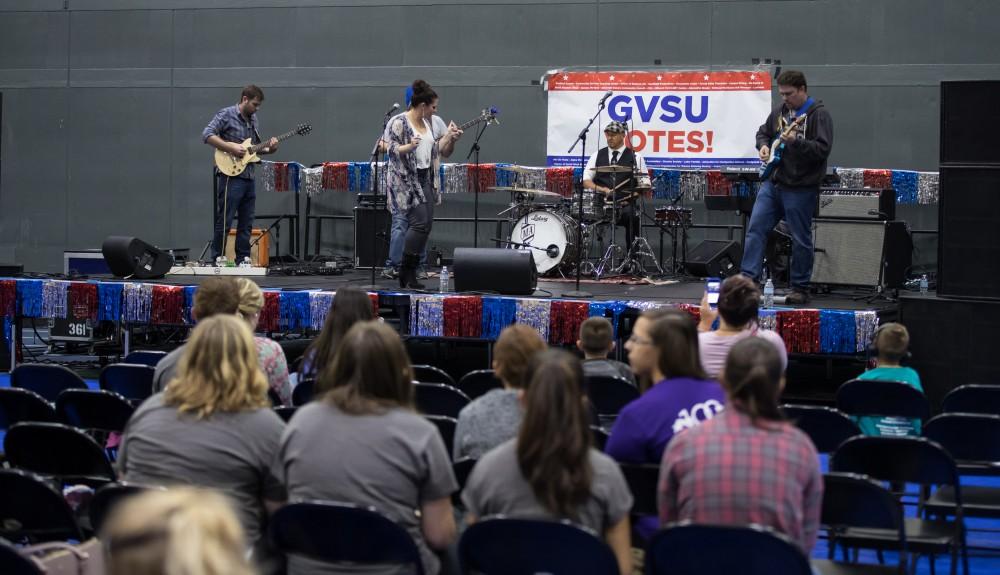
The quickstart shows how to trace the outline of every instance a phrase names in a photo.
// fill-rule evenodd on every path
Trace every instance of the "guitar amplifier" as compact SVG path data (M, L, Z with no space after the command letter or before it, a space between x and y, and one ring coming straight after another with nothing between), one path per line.
M354 208L355 232L355 269L369 269L373 266L379 268L383 266L388 257L389 250L391 215L387 209L376 209L358 206Z
M894 288L902 286L912 262L912 240L904 222L898 221L881 221L814 219L814 261L811 282L817 284Z
M895 220L896 195L894 189L860 188L820 188L817 216L823 218L859 219L868 220Z

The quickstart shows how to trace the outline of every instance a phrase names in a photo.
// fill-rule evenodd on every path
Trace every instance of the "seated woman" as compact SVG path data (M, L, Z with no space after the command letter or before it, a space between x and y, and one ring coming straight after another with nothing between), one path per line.
M231 497L250 545L256 544L261 538L265 507L276 507L285 500L285 492L280 482L276 459L284 424L271 408L267 395L268 384L258 365L254 339L245 321L233 315L216 315L198 322L181 358L177 377L168 384L166 390L149 398L133 414L126 427L117 462L121 478L135 483L153 485L187 484L217 489Z
M505 442L482 457L472 471L461 497L468 512L467 523L471 524L482 517L501 514L511 517L554 519L569 519L602 535L615 553L622 574L631 573L629 513L633 499L620 469L613 460L591 447L590 416L582 387L583 377L580 361L562 350L548 350L534 357L531 381L524 395L524 420L516 439Z
M303 354L299 377L300 382L303 378L315 378L333 359L340 341L346 333L355 323L375 319L375 314L371 300L366 292L350 286L345 286L337 290L320 334Z
M374 507L407 529L421 551L425 572L432 575L439 572L440 560L430 549L443 550L454 540L456 531L450 496L458 488L444 443L436 427L415 412L412 369L404 346L396 332L382 323L370 321L356 323L343 337L333 360L319 375L317 382L317 400L299 409L283 437L280 458L290 498L296 500L332 500ZM304 557L292 556L289 560L289 573L327 573L331 567Z
M806 555L810 554L817 538L823 491L822 477L817 453L809 437L783 418L777 402L785 381L780 356L773 345L764 339L750 337L737 342L731 349L722 374L722 384L728 395L727 409L715 418L676 436L666 449L661 465L659 492L659 515L662 523L685 521L702 524L729 525L759 524L773 528L794 540Z
M726 279L721 285L717 310L712 309L707 302L707 293L703 296L700 311L700 321L698 326L701 363L709 377L718 378L730 348L738 341L747 337L756 336L771 342L779 354L783 371L787 366L787 352L781 336L774 331L761 329L757 326L757 319L761 294L753 280L743 275L736 275ZM719 318L719 328L713 332L712 328L715 318Z
M291 388L287 363L284 351L277 342L269 338L255 335L254 339L257 349L259 366L267 378L270 390L279 398L282 405L291 406ZM254 281L241 277L236 280L239 287L240 299L238 313L249 325L251 332L256 332L264 299L262 292Z
M256 573L247 560L244 533L228 500L219 494L208 490L185 488L176 488L166 491L155 490L129 497L114 508L99 536L108 552L106 570L107 575L251 575Z
M520 396L528 382L526 377L530 360L537 353L548 348L536 329L523 324L515 324L503 329L494 346L492 368L503 385L503 389L494 389L474 400L459 413L454 442L454 460L470 457L478 458L491 449L516 436L522 420Z

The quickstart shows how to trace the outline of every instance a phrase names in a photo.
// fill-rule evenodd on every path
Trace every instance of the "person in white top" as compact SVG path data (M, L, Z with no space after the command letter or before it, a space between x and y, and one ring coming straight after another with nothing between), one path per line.
M626 145L627 126L624 122L612 121L605 127L604 132L608 145L598 150L588 161L583 178L583 187L588 190L596 190L608 202L615 200L619 202L616 224L626 228L626 249L631 246L633 240L640 230L640 214L635 204L635 195L633 191L637 180L648 182L649 177L644 158ZM632 169L620 172L600 171L596 168L606 168L613 165L621 166Z

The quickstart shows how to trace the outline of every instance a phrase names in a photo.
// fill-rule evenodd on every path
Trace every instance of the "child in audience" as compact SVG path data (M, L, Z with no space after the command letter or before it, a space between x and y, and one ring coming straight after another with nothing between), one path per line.
M285 500L285 491L277 478L280 474L276 459L284 424L270 407L267 380L259 367L255 342L245 321L234 315L216 315L198 321L181 357L177 377L168 384L166 390L149 398L133 414L126 427L117 462L121 479L136 483L150 485L188 484L219 489L232 497L250 546L263 542L262 531L266 509L275 508Z
M515 324L503 329L494 346L492 368L503 384L503 389L494 389L477 398L460 411L456 428L453 452L455 461L467 457L478 458L491 449L516 436L522 420L520 397L528 383L526 376L530 361L535 354L548 348L536 329L524 324Z
M188 488L176 488L168 490L153 490L127 498L114 508L100 535L108 552L106 570L108 575L249 575L256 573L247 560L244 533L227 499L220 494L207 490Z
M872 346L878 349L877 367L860 374L857 379L864 380L897 381L905 383L923 392L919 375L914 369L900 365L900 361L908 355L909 339L908 331L901 323L886 323L877 330ZM920 420L895 417L860 416L855 419L864 434L872 436L895 436L920 435L921 425Z
M614 351L616 345L613 339L614 333L613 326L607 318L594 316L587 319L580 325L579 336L576 345L584 353L583 372L585 377L599 376L622 377L634 385L636 384L635 376L629 366L621 362L606 357Z
M299 408L283 436L280 458L289 495L292 500L332 500L374 507L408 530L419 549L427 575L439 573L440 560L431 550L444 550L455 539L456 529L450 495L458 489L445 446L436 426L415 412L412 367L402 341L394 330L378 321L364 321L351 326L338 345L335 357L317 377L317 400ZM289 559L289 574L341 572L333 566L293 554ZM397 573L390 569L375 572Z
M564 350L549 350L536 355L532 363L532 377L524 396L524 419L517 438L504 443L482 457L472 471L461 497L468 512L467 523L471 525L480 518L500 514L510 517L568 519L592 529L603 536L614 552L623 575L631 572L629 513L633 499L621 471L613 460L593 448L589 425L590 417L582 387L583 374L578 360Z
M267 378L270 389L279 400L282 405L290 406L292 402L292 391L290 383L287 363L284 351L277 342L269 338L255 335L254 340L257 348L259 365ZM240 277L236 279L239 288L240 300L238 311L239 315L247 322L252 332L256 332L264 302L263 293L255 282L249 279Z
M304 378L314 378L332 361L340 341L346 333L355 323L375 319L375 314L372 302L367 293L350 286L345 286L337 289L320 334L303 354L303 359L299 374L299 382Z
M730 350L721 378L728 397L726 410L716 417L676 436L667 447L662 460L658 492L661 524L684 521L702 524L743 526L750 524L768 526L788 536L808 557L817 539L823 491L818 455L809 437L783 418L777 401L785 382L780 357L773 344L760 338L750 337L737 342Z

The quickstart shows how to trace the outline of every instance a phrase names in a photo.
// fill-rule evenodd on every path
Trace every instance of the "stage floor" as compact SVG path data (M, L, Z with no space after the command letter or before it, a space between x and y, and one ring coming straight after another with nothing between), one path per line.
M685 278L677 280L655 280L651 283L635 283L634 278L606 279L600 282L583 279L579 289L590 293L593 301L631 300L697 304L701 300L705 281L694 278ZM264 289L301 290L319 289L333 291L344 285L353 285L372 291L398 293L402 292L421 293L410 290L400 290L397 281L383 278L376 271L374 289L370 289L371 281L371 270L344 270L343 275L286 275L284 271L295 272L302 268L286 268L285 270L271 269L267 276L252 278ZM805 308L849 310L874 310L885 321L894 319L897 313L897 302L879 298L868 301L872 294L845 289L815 295ZM534 295L525 297L567 299L562 295L576 288L572 278L566 280L540 277ZM196 285L209 276L194 276L184 275L144 281L148 283L174 285ZM428 288L426 293L438 293L439 280L436 276L420 281ZM95 276L94 280L115 280L109 276ZM493 295L487 292L475 292L475 295ZM778 287L776 294L783 294L784 290Z

